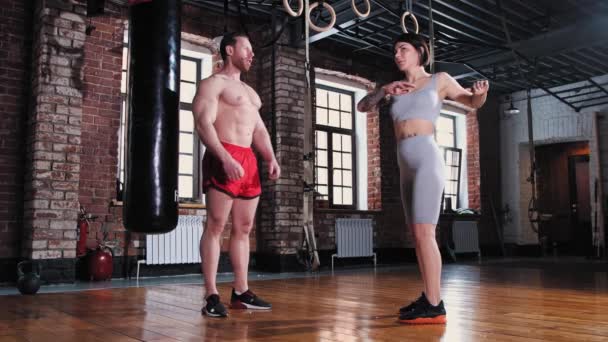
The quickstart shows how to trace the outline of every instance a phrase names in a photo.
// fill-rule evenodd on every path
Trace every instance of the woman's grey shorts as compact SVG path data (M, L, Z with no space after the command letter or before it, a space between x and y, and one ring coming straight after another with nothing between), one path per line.
M444 161L433 135L421 135L403 139L397 143L397 155L400 171L401 197L407 224L437 224L439 216L442 195L444 188Z

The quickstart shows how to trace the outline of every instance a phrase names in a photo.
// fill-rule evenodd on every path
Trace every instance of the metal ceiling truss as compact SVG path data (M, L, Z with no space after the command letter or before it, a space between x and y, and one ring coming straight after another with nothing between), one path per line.
M608 73L608 35L608 2L604 0L561 0L534 2L523 0L433 0L429 7L429 0L412 0L412 11L418 19L421 34L428 38L429 12L431 7L434 29L434 53L437 64L457 63L463 66L453 76L466 84L482 77L493 81L493 91L500 93L510 93L525 89L530 85L542 89L574 109L579 110L603 101L608 101L608 92L603 84L598 84L591 78ZM366 53L392 61L392 40L401 34L400 17L404 10L405 0L371 0L372 6L370 15L365 18L358 18L351 8L351 0L324 0L334 8L337 19L334 28L326 32L311 32L310 41L313 45L325 41L343 46L354 54ZM256 17L269 18L274 8L282 11L282 0L248 0L248 14ZM187 3L205 8L222 15L224 0L182 0ZM229 15L237 15L238 3L243 5L247 0L229 0ZM330 18L327 13L315 10L313 20L328 23ZM577 86L568 91L563 91L560 87L584 81L586 86ZM528 80L526 75L534 73L535 63L537 69L535 80ZM583 94L593 96L592 100L583 100ZM505 33L505 26L510 34L509 40Z

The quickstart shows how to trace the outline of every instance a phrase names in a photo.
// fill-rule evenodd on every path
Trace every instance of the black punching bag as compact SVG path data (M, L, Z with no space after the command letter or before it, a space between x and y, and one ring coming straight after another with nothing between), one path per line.
M130 61L129 68L129 83L128 132L126 174L124 197L124 225L129 231L154 234L169 232L176 227L178 215L178 196L177 192L178 172L179 97L180 69L181 0L132 0L130 9L129 40Z

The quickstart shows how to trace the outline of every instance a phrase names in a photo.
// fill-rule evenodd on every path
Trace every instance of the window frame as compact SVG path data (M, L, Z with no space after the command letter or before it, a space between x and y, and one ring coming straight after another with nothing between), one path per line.
M458 142L457 138L456 117L452 115L441 113L439 117L444 118L450 120L453 130L453 141L451 146L441 145L438 144L438 146L443 147L448 147L457 148L457 144ZM437 132L435 132L435 138L437 141Z
M195 128L192 132L193 138L193 153L191 154L193 159L192 182L192 197L179 197L180 202L202 202L201 175L200 162L202 155L200 146L201 142ZM194 84L195 88L197 87L202 78L202 74L204 59L202 58L197 58L182 54L179 55L181 60L187 60L196 63L196 76ZM192 112L192 103L182 102L180 99L179 106L179 111L182 110ZM179 183L179 176L190 176L190 174L181 174L178 168L178 185ZM190 154L178 151L178 158L182 155L190 155ZM191 84L194 82L182 80L180 77L180 88L182 81ZM191 133L188 131L183 131L180 129L178 134L187 133Z
M456 193L447 193L444 187L442 198L444 203L446 197L449 195L450 197L455 196L456 200L456 203L451 203L454 207L451 209L455 210L460 207L460 194L462 166L462 149L455 147L442 147L443 153L443 157L446 168L457 168L457 179L453 179L449 178L444 175L444 180L448 185L448 182L456 182ZM448 152L457 153L458 157L457 163L454 165L450 162L449 164L447 158ZM445 203L442 206L445 211Z
M325 185L328 187L328 198L329 208L338 209L353 209L357 208L358 201L357 172L356 130L355 92L322 84L315 84L314 122L315 137L314 146L315 156L318 149L316 140L316 131L324 131L327 135L327 156L328 184ZM352 204L348 205L340 204L333 204L333 192L334 188L333 181L333 174L334 170L333 163L333 133L351 136L351 144L352 180L351 182ZM347 129L333 126L318 124L316 115L317 109L316 92L318 89L351 96L351 129ZM315 189L317 186L317 171L318 166L316 157L314 166L315 184ZM342 185L337 187L345 188L349 188ZM325 108L329 110L329 107L320 107ZM342 168L338 170L346 170Z
M461 148L458 148L458 133L455 115L441 113L439 117L450 120L452 129L452 134L453 138L452 142L452 146L443 145L439 144L437 137L437 131L435 131L435 139L441 152L442 152L444 164L446 168L450 168L454 167L457 168L457 179L453 179L449 177L444 173L443 177L446 187L451 182L456 182L456 193L447 193L445 186L442 195L442 211L445 210L445 199L448 195L457 199L452 204L454 210L459 208L461 200L460 191L462 183L462 156L463 152ZM447 160L449 150L450 151L459 155L455 165L452 165L451 161Z

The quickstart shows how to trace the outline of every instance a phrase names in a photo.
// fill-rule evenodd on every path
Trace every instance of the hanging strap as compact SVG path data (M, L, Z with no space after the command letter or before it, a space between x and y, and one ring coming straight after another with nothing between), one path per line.
M434 24L433 17L432 0L428 0L429 14L429 62L430 60L429 69L431 74L434 74L435 70L434 47L434 43L435 39L434 34Z
M224 33L227 33L228 31L228 10L229 0L224 0Z

